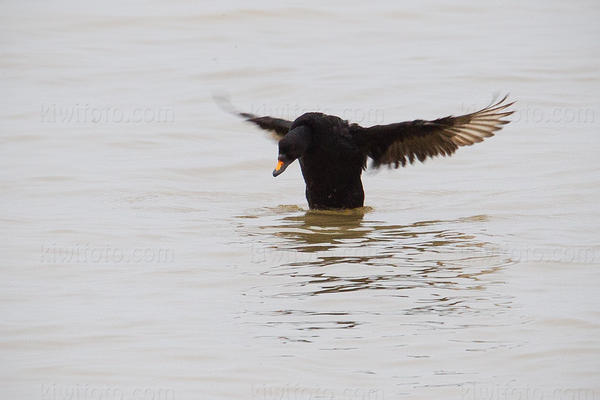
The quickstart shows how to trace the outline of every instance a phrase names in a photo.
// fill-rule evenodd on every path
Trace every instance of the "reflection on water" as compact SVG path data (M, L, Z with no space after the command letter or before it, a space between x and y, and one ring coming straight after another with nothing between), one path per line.
M258 286L253 288L247 295L255 298L260 306L247 312L259 319L258 323L267 326L291 325L297 330L342 329L358 327L375 314L398 319L398 323L408 323L410 316L440 316L452 314L504 312L510 305L510 299L495 292L492 287L503 283L494 280L493 273L511 262L486 240L479 227L487 220L487 216L476 216L447 221L438 220L413 222L405 225L389 224L372 218L370 208L339 212L303 211L287 208L260 210L242 218L238 228L251 250L253 266L261 278ZM327 307L323 303L313 310L305 307L306 301L317 296L336 305ZM343 293L349 294L335 304L335 296ZM290 307L281 309L282 303Z

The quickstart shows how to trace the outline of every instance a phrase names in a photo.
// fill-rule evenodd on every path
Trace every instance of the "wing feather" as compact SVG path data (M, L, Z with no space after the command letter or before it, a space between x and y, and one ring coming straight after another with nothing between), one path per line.
M292 125L292 121L268 116L258 116L251 113L241 112L236 109L226 97L220 96L212 96L217 104L226 111L232 114L239 116L265 130L270 132L275 140L281 140L287 133Z
M422 162L429 158L437 156L448 156L454 153L459 147L466 146L481 142L486 138L490 137L510 121L503 119L515 111L506 111L514 102L506 103L507 95L501 100L473 113L459 116L450 116L430 121L418 120L386 125L379 125L367 128L358 127L361 138L367 149L368 156L373 159L373 166L377 168L385 164L396 168L418 160Z

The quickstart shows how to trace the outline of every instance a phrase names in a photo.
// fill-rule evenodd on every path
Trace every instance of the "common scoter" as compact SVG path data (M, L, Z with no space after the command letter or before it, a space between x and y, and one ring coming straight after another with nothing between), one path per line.
M502 120L514 112L506 109L515 102L506 103L507 95L501 100L473 113L457 116L450 116L433 120L418 120L367 127L363 127L334 116L316 112L305 113L293 121L267 116L260 116L235 110L225 98L215 98L225 109L244 118L261 128L270 131L278 142L279 151L277 164L273 173L276 178L295 160L299 160L306 187L306 198L311 209L342 209L362 207L364 203L364 194L361 178L362 171L367 168L367 158L371 158L373 169L386 165L396 168L418 160L423 162L430 157L452 155L459 147L471 145L492 136L510 121Z

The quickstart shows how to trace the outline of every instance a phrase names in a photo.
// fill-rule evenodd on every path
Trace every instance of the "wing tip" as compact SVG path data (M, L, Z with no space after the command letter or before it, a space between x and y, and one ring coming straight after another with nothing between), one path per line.
M224 111L230 114L249 120L256 117L256 115L249 113L242 112L235 108L231 101L229 95L222 93L212 93L212 98L216 105L220 107Z

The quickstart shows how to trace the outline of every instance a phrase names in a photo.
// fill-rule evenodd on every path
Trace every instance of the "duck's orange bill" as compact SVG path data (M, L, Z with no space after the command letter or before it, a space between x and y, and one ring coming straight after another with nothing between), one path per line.
M275 171L279 171L282 167L284 164L284 162L280 160L279 160L275 168Z

